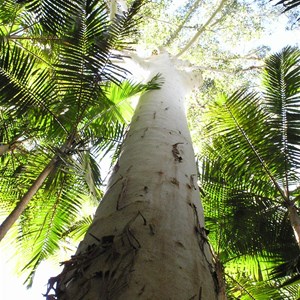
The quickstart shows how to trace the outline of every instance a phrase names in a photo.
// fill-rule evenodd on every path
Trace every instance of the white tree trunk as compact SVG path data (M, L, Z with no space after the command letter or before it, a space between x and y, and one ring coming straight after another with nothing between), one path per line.
M199 198L199 191L197 185L197 173L192 145L184 109L184 97L190 89L189 78L176 70L166 54L155 57L151 63L150 75L161 73L164 79L164 84L160 90L151 91L141 97L120 155L106 193L96 213L95 219L78 249L77 253L70 261L66 262L64 271L51 281L58 281L57 295L58 299L82 299L86 300L107 299L133 300L138 299L160 300L217 299L218 289L217 276L214 269L211 251L207 242L204 226L203 213Z

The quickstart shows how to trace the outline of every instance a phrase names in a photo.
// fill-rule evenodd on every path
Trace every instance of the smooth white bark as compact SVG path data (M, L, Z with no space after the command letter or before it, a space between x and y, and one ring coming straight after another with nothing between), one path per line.
M96 213L94 221L74 257L68 262L62 274L52 280L58 282L57 299L83 299L87 300L106 299L120 299L124 300L143 299L160 300L217 299L217 277L214 270L211 251L206 239L202 207L200 203L193 149L184 111L184 99L191 86L192 81L190 77L176 70L167 53L153 58L150 62L150 76L161 73L165 81L162 89L149 92L141 97L129 131L123 145L119 160L112 176L106 193Z

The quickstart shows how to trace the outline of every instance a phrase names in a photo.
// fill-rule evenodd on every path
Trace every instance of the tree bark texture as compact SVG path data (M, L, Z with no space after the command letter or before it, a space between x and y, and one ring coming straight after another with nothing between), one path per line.
M88 300L104 299L123 300L144 299L159 300L179 300L198 299L209 300L218 298L218 281L211 250L207 240L202 207L199 198L199 192L197 184L197 173L192 145L185 114L184 99L187 92L191 89L190 78L174 68L166 53L153 58L150 62L151 68L149 72L150 77L160 72L165 82L160 90L151 91L141 97L125 140L117 163L108 185L107 191L96 212L95 218L84 239L80 244L76 254L68 261L64 262L65 267L62 273L49 281L49 291L57 282L56 295L57 299Z

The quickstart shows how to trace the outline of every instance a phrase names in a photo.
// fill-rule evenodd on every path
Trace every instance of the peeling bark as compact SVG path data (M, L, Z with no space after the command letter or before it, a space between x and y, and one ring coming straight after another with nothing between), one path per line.
M199 190L194 186L193 178L197 172L191 140L185 116L183 100L190 87L190 79L177 72L166 54L153 58L151 75L161 73L165 80L162 89L149 92L141 97L134 120L123 144L117 167L112 175L106 193L97 210L94 220L76 253L65 265L63 272L49 281L47 296L54 290L56 299L88 300L105 299L117 300L148 299L154 300L169 299L175 300L202 299L208 300L218 299L219 288L218 277L214 264L213 255L207 240L202 207L199 198Z

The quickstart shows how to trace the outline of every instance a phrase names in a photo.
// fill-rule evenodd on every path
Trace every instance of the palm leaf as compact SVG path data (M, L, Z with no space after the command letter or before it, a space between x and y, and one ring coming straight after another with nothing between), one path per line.
M39 66L35 58L18 47L7 44L5 48L0 53L0 90L1 94L0 99L0 103L1 107L5 108L7 115L8 113L15 118L26 118L31 115L32 110L39 110L39 116L50 115L54 121L62 127L57 114L55 110L55 106L57 102L56 98L55 85L51 79L48 70L38 70ZM39 122L32 126L38 127Z
M53 1L45 0L17 0L16 2L21 4L25 4L28 11L34 12L37 21L41 22L44 29L50 33L55 35L69 28L73 25L74 20L80 11L80 6L83 5L84 1L76 1L76 2L68 0L62 2L57 0Z
M20 237L18 249L22 249L23 260L28 261L23 270L29 270L29 276L27 280L30 284L37 267L42 261L60 249L62 235L72 223L76 221L78 215L81 207L82 200L82 196L85 192L79 181L69 173L61 172L56 172L55 177L51 182L51 186L48 186L48 193L40 191L36 196L34 206L29 207L21 224L22 231L20 233ZM34 223L29 221L34 219Z
M242 279L240 286L246 285L242 298L249 299L263 298L262 294L255 296L260 281L269 279L268 289L273 286L273 291L280 286L279 294L273 299L280 299L288 294L289 284L297 282L298 278L294 267L298 257L299 250L288 218L286 206L291 204L294 198L298 195L297 188L299 181L299 124L300 120L299 109L299 49L286 47L281 52L271 56L266 61L266 67L263 74L263 82L264 90L260 93L243 90L236 92L230 96L221 96L211 107L205 133L209 138L203 152L204 157L201 161L201 188L204 194L203 198L206 215L207 227L211 231L210 238L216 249L219 259L224 263L226 272L237 282ZM243 277L252 282L250 287L243 281ZM232 294L239 284L233 284Z
M266 62L266 66L263 78L263 82L265 87L264 95L264 100L265 108L271 116L268 121L273 131L271 142L278 145L283 156L284 171L287 177L288 173L295 172L299 168L300 158L299 143L300 145L300 112L298 107L300 100L300 50L286 46L282 51L271 56Z
M90 215L86 217L84 217L78 221L77 221L73 224L72 224L70 228L68 228L64 235L70 237L75 240L80 241L86 233L92 222L94 216Z
M125 70L112 62L121 57L111 54L115 48L119 50L128 45L128 41L123 41L133 29L137 21L135 15L142 2L136 0L127 14L117 17L112 21L108 20L106 6L95 0L78 2L67 1L59 6L57 14L55 10L58 1L21 1L28 9L23 11L25 15L17 25L12 38L10 34L7 42L0 51L0 73L5 80L0 83L0 106L5 108L11 123L14 115L18 118L25 116L32 133L31 137L34 144L25 154L15 153L21 157L19 165L12 166L4 172L10 175L11 188L8 181L4 186L1 204L11 208L34 182L47 163L55 158L57 164L34 197L19 222L18 253L22 253L22 259L28 262L23 269L28 275L29 284L39 263L56 252L67 232L71 233L74 224L78 224L76 232L84 232L83 223L78 220L78 214L82 204L93 194L94 198L100 194L101 174L96 162L106 153L122 140L125 129L124 124L132 113L127 98L154 88L159 88L156 78L146 85L125 82L121 83ZM16 32L22 33L27 21L29 35L17 38ZM16 197L9 197L9 190L16 186L18 191ZM27 38L40 41L31 48Z
M249 278L245 278L242 273L241 276L237 278L233 277L226 273L226 278L228 295L228 299L256 300L267 300L271 299L278 300L284 299L291 300L295 298L285 297L284 293L277 289L271 284L267 282L262 281L258 282L256 280L252 280Z

